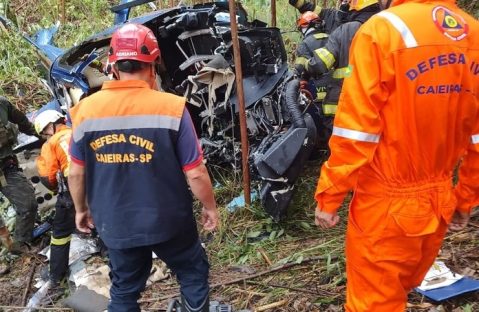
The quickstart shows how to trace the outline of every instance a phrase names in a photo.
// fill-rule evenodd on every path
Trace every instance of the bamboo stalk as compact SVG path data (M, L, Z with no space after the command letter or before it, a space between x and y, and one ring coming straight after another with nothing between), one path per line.
M233 288L232 290L236 292L238 292L245 293L249 295L254 296L264 297L268 295L269 294L254 291L246 290L238 288Z
M27 283L23 294L22 301L22 305L26 305L27 303L27 296L31 286L32 281L35 271L36 266L34 263L31 269L28 278Z
M66 20L66 13L65 4L65 0L60 0L60 8L62 24L65 24Z
M268 257L263 248L258 248L258 250L262 256L263 258L270 267L273 265L271 261Z
M288 301L285 299L284 299L277 302L269 304L259 307L255 309L254 308L254 312L259 312L264 311L275 308L285 305Z

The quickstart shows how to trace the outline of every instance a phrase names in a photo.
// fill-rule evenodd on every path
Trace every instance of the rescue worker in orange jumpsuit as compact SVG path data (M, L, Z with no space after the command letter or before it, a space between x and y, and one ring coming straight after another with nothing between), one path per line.
M455 0L394 0L392 7L371 18L357 33L352 43L350 61L352 72L345 80L330 142L331 156L322 168L315 195L317 205L314 222L323 229L335 226L339 220L337 211L350 189L355 191L350 203L346 242L347 297L345 311L404 311L409 291L420 283L436 257L448 227L454 230L466 227L471 209L479 203L479 100L479 22L456 6ZM453 171L459 162L458 184L453 185Z
M70 243L72 234L75 229L75 212L72 199L67 187L67 179L70 167L69 144L72 134L72 130L65 123L65 117L59 112L55 110L45 110L36 117L34 123L36 132L40 135L48 139L42 146L41 153L37 159L37 167L41 182L50 190L58 193L55 211L50 247L50 255L49 278L51 282L51 287L56 287L65 276L68 270Z

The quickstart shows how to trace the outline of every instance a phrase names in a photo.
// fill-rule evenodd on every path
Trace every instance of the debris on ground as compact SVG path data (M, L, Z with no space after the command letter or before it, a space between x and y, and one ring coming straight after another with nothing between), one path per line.
M97 240L93 238L89 237L82 237L76 234L72 234L70 245L69 258L69 265L73 264L79 260L83 260L100 251L97 245ZM48 246L39 253L46 257L50 261L50 246Z
M229 212L233 212L240 208L246 207L245 206L245 201L244 194L242 194L232 199L226 206L226 207ZM252 202L253 202L257 199L258 195L259 194L255 191L252 191L250 195L251 201Z
M88 287L81 286L70 296L63 300L63 304L77 312L97 312L106 310L108 305L108 298L104 296L100 295L96 292L87 288Z
M464 276L460 274L452 272L442 261L436 261L429 270L420 286L416 288L416 291L428 298L436 302L440 302L463 294L469 292L479 290L479 280Z
M423 292L431 290L448 286L455 283L464 277L459 274L453 272L446 266L444 262L440 261L435 261L427 273L422 283L417 289Z

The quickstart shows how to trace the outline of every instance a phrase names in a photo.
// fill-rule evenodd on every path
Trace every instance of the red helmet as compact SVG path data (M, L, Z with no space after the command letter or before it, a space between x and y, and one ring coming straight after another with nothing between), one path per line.
M306 11L308 12L305 12L299 17L297 21L297 25L298 29L305 28L312 26L312 23L318 23L321 21L320 20L319 16L315 13L311 11Z
M121 60L133 60L148 63L153 63L160 55L160 51L157 40L151 29L140 24L128 23L116 30L113 35L111 40L108 61L111 64Z

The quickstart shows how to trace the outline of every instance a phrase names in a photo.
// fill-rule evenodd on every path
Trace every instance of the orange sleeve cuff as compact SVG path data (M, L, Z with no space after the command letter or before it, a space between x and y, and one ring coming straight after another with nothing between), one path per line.
M328 194L325 192L321 192L323 193L316 193L315 198L317 202L317 209L324 212L331 213L337 213L343 202L345 197L346 197L347 193L332 194Z

